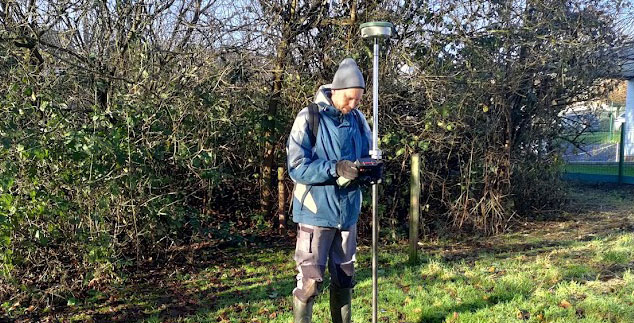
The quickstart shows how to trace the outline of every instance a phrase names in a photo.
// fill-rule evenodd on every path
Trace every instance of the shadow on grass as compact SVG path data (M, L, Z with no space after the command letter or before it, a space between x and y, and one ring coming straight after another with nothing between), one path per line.
M506 302L510 301L518 297L529 297L532 291L519 285L515 286L511 284L509 285L503 285L501 289L493 289L487 294L488 298L473 301L469 301L459 304L446 304L434 306L430 305L427 307L416 321L422 323L437 323L444 322L451 317L453 313L471 313ZM381 258L379 262L380 267L384 268L389 265L389 277L401 277L405 276L407 270L413 268L418 268L431 260L423 256L419 262L413 265L406 262L399 262L391 264L382 263ZM357 269L357 276L359 283L364 284L371 281L371 268L367 266ZM432 288L436 288L448 282L436 276L434 279L421 282L421 284ZM466 284L474 284L471 282L466 282Z
M264 300L270 300L285 310L291 310L291 304L287 304L285 296L290 295L295 285L295 277L291 275L279 277L278 273L246 273L242 267L246 265L271 267L281 262L272 255L268 258L261 255L272 249L266 248L244 248L222 252L226 255L215 262L207 262L206 267L200 263L184 268L174 268L135 273L126 286L114 289L116 295L99 303L85 304L81 307L54 315L65 321L69 319L84 320L88 316L92 322L129 322L150 321L171 322L196 315L203 315L205 321L216 321L216 317L211 315L220 310L236 312L249 310L249 304L256 304ZM195 278L196 282L184 282L174 276L176 272L187 277ZM213 263L221 268L218 273L203 272ZM223 278L219 277L222 273L227 275ZM261 308L254 308L256 313ZM288 262L293 261L289 255ZM201 282L200 287L195 283ZM290 249L286 252L290 255ZM222 318L222 312L218 318Z
M222 320L225 312L258 311L263 301L269 301L276 311L292 311L289 296L295 284L294 273L288 274L286 269L271 278L271 273L245 273L243 267L247 265L273 268L281 262L279 257L271 256L268 248L241 248L228 250L201 250L197 252L201 257L195 257L191 266L181 272L194 276L201 273L211 265L223 264L223 271L240 277L220 282L220 277L202 274L208 285L201 288L179 282L167 268L158 273L139 273L129 282L131 287L120 290L119 298L102 302L97 309L89 309L90 303L75 312L90 315L94 322L132 322L153 318L159 321L173 321L193 316L200 317L202 321ZM605 210L597 200L600 195L577 203L576 217L561 218L556 221L533 221L526 227L531 236L515 236L510 242L506 237L473 239L426 248L422 253L435 255L450 266L464 261L470 263L486 255L501 259L519 255L532 256L570 247L575 243L602 238L625 231L634 231L631 217L605 217L597 213ZM487 300L468 302L457 305L438 305L421 315L417 322L442 322L455 313L473 312L511 300L517 296L528 296L525 290L509 288L501 291L493 291ZM389 277L397 277L404 274L409 265L405 263L390 263L384 259L380 259L380 267L390 266ZM614 277L633 267L634 263L605 267L606 277ZM371 279L370 267L365 260L363 264L357 267L357 280L361 283ZM613 195L615 201L631 199L629 193L634 193L634 189L622 189ZM282 261L292 262L290 247L287 251L288 258ZM611 211L625 210L624 206L616 205ZM441 280L435 279L428 283L443 284ZM578 280L578 277L564 277L564 280ZM590 280L595 275L587 275Z
M455 307L444 307L438 308L432 313L425 314L421 315L418 321L420 323L441 323L446 321L447 317L453 313L474 312L478 310L489 306L487 304L475 303L465 303Z
M603 239L607 237L625 232L634 232L634 223L630 217L614 217L586 216L583 223L577 223L578 219L553 222L544 222L539 230L541 235L534 236L525 238L534 241L511 243L498 237L491 238L487 241L473 240L462 243L460 247L449 250L442 248L440 253L445 261L455 261L464 260L468 262L476 259L486 254L492 255L497 258L504 258L514 253L520 253L526 256L532 256L562 248L569 247L576 243L598 239ZM438 253L438 245L432 248L427 248L427 252ZM518 237L514 239L522 239Z

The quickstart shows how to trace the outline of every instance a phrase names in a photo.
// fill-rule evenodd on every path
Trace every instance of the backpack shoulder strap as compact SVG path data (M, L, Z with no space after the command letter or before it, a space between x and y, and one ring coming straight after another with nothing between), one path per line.
M356 109L353 110L353 111L359 130L362 140L366 141L371 140L366 132L365 125L365 121L360 112ZM368 150L372 149L372 145L369 141L368 144Z
M361 114L357 109L352 110L352 111L354 115L358 126L360 131L361 136L365 136L365 130Z
M311 147L315 145L317 136L319 129L320 114L319 113L319 106L315 103L311 103L308 107L308 126L310 131L309 135L311 143Z

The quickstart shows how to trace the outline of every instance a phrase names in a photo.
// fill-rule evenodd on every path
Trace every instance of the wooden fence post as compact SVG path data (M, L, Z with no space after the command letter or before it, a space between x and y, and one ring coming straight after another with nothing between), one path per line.
M417 248L418 240L419 214L420 212L420 193L421 189L420 184L420 172L419 161L420 159L419 154L413 154L411 160L411 171L410 194L410 214L409 247L409 263L414 264L418 262Z
M286 212L285 208L286 202L286 195L284 183L284 167L278 167L278 213L279 229L279 233L282 234L286 229Z

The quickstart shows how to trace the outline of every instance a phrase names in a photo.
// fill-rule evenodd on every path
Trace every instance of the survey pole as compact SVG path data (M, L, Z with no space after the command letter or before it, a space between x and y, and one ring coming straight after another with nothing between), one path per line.
M380 150L378 146L378 94L379 48L379 42L380 38L388 38L392 36L393 25L388 22L368 22L361 25L361 33L363 38L373 38L373 119L372 149L370 151L370 157L378 161L382 158ZM378 216L378 183L372 184L372 323L377 323L378 301L378 243L378 233L379 229Z

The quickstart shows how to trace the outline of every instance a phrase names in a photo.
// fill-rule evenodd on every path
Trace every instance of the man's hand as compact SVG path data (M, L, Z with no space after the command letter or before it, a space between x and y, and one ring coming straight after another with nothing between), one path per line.
M343 177L347 179L352 180L356 179L358 177L359 173L357 166L351 161L347 160L341 160L336 163L336 172L339 177Z

